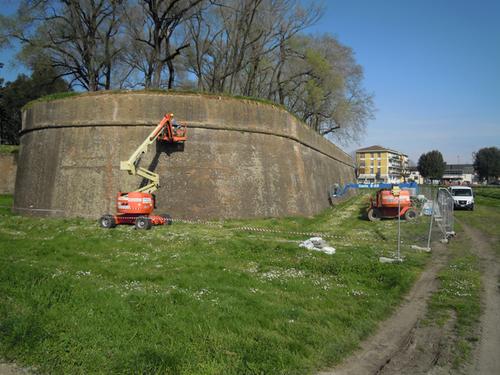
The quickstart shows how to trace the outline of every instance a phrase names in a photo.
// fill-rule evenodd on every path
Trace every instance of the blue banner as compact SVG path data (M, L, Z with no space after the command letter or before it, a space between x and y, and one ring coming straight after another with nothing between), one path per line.
M339 196L343 196L348 190L353 189L359 189L363 188L372 189L376 189L391 188L398 185L402 189L415 189L415 193L418 193L418 184L415 182L408 182L404 183L395 184L387 183L375 183L363 184L351 183L344 186L336 186L331 189L331 197Z

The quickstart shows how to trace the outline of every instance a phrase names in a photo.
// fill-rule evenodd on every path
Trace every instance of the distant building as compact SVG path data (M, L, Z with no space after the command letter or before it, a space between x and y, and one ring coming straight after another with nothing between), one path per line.
M453 184L471 184L477 180L475 173L474 168L472 164L447 164L442 178L443 182Z
M424 179L423 178L420 174L417 167L409 167L409 173L408 180L410 180L415 182L418 184L422 184L424 183Z
M401 152L382 147L374 144L374 146L363 148L356 151L356 162L358 170L358 183L373 183L377 182L396 183L403 182L409 173L408 160L408 156Z

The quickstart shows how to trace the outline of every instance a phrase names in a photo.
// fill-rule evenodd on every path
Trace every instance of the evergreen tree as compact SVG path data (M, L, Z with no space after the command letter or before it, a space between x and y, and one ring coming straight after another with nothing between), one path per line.
M417 167L419 172L424 178L428 178L433 180L437 180L441 179L443 175L445 170L446 164L441 153L436 150L434 150L427 153L422 154L419 159Z
M481 149L476 153L474 155L474 161L473 165L476 172L481 180L487 179L496 178L500 177L500 149L496 147L486 147Z
M27 103L38 98L52 93L69 91L69 87L66 81L59 77L54 69L48 64L40 61L35 64L31 77L21 74L12 82L8 82L3 86L0 87L0 143L9 144L19 144L19 132L21 129L21 109Z

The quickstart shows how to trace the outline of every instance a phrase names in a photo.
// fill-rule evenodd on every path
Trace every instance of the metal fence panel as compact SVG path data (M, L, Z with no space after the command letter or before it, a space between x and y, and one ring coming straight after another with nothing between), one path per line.
M433 238L433 233L440 236L441 241L446 241L455 234L454 229L454 203L453 198L449 190L435 185L424 185L419 187L419 191L425 198L423 213L426 215L431 215L431 219L429 229L427 247L430 248L431 242L431 238ZM438 239L435 236L434 239Z
M443 233L443 238L447 239L455 234L454 229L454 201L452 196L449 190L445 188L439 188L437 196L437 206L439 209L439 220L436 220L440 228Z

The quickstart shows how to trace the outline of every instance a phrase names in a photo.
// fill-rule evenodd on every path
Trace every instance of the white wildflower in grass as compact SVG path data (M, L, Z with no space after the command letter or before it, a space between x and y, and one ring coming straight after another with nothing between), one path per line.
M128 281L123 284L124 289L128 291L143 291L144 289L142 285L139 281L135 281Z
M199 301L203 299L203 297L209 294L210 292L208 288L203 288L199 290L194 292L193 295L194 298Z
M294 268L289 268L291 269L278 269L269 271L261 274L260 277L265 280L270 281L276 280L285 281L288 279L292 279L301 278L305 276L305 272L301 270L298 270Z
M66 271L60 270L61 269L56 269L54 273L52 274L52 278L55 278L60 276L66 274Z
M330 278L323 276L318 276L320 277L313 278L312 283L314 286L318 288L323 290L327 290L331 289L332 286L331 285Z
M459 279L458 280L454 280L450 285L450 289L446 290L451 294L460 297L465 297L472 296L472 292L475 286L474 285L471 281Z
M90 276L91 275L91 271L77 271L76 273L76 277L78 278Z
M366 293L360 290L358 290L352 289L351 291L347 293L347 295L352 296L359 297L361 296L365 296L366 294Z
M258 271L258 264L255 262L250 262L247 267L245 271L249 273L257 273Z
M188 294L190 294L189 291L183 288L181 288L176 285L170 285L163 290L162 294L167 295L173 292Z

